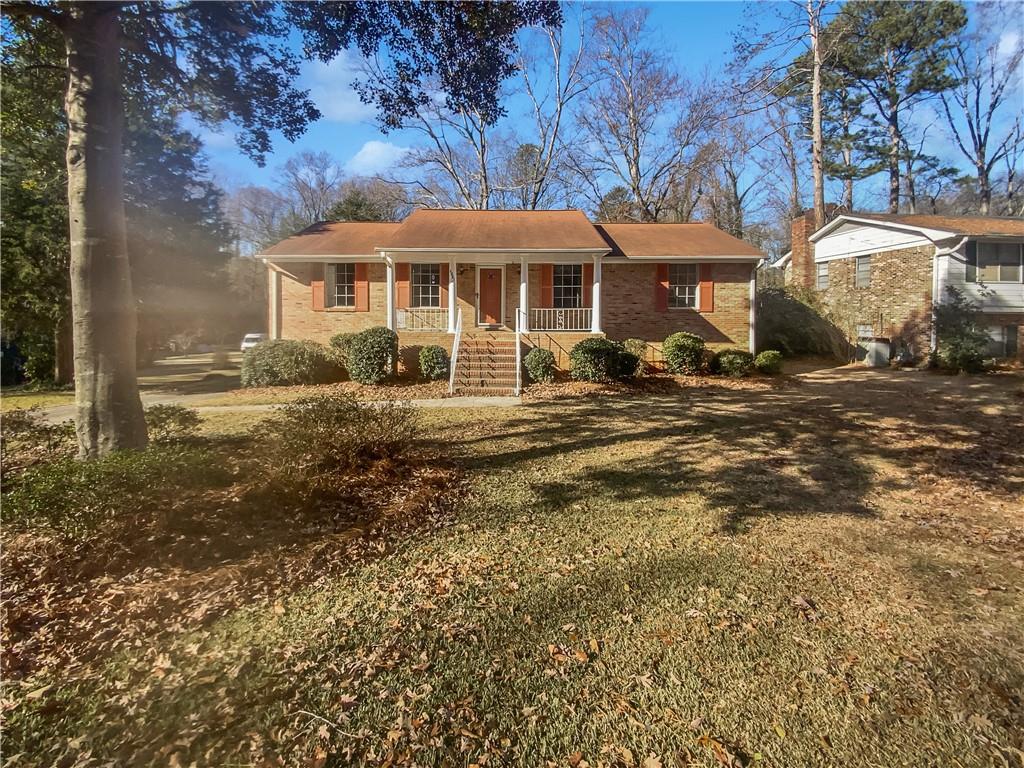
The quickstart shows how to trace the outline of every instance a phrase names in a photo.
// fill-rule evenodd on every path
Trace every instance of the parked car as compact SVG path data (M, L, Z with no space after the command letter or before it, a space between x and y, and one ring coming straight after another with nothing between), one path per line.
M249 333L244 336L240 346L241 351L244 352L262 342L268 339L267 334L261 333Z

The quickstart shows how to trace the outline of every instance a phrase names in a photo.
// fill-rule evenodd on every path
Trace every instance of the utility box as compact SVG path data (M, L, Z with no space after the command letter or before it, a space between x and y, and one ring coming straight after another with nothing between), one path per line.
M858 356L867 367L889 367L891 354L891 339L883 337L859 337L858 342Z

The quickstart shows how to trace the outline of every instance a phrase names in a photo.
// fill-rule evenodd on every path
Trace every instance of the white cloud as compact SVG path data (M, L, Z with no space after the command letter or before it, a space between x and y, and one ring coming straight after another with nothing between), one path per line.
M304 86L310 90L310 96L326 120L341 123L356 123L371 119L375 110L370 106L362 103L351 84L358 76L358 72L361 61L359 57L344 51L329 62L314 61L307 64L303 73Z
M360 150L346 163L345 170L351 175L374 175L390 168L400 161L405 154L409 152L410 148L396 145L386 141L372 140L364 143Z

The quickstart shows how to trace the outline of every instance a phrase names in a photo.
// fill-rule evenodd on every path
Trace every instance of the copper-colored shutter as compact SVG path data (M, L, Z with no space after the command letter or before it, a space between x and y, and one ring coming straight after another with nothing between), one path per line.
M593 285L594 265L591 263L583 265L582 274L582 306L588 308L592 306Z
M441 308L447 308L448 304L448 275L449 265L446 263L440 263L439 268L440 298Z
M541 264L541 296L542 302L541 306L544 308L553 308L553 264Z
M360 312L365 312L369 311L369 294L368 263L356 263L354 267L355 311Z
M410 302L410 263L396 263L396 309L408 309Z
M714 287L713 274L714 266L711 264L701 264L699 267L699 308L701 312L710 312L714 311Z
M668 307L668 293L669 289L668 264L662 263L656 265L655 298L655 306L656 310L662 312L667 311Z
M312 311L325 311L325 276L326 265L322 264L312 264L312 275L310 283L312 291Z

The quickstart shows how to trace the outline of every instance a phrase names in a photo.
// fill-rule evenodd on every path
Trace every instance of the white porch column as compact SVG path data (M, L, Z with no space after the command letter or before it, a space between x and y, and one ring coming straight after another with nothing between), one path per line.
M601 320L601 289L602 267L602 256L594 256L593 280L592 295L592 322L591 333L598 334L602 333Z
M749 301L750 305L749 312L749 352L756 355L756 281L757 267L755 266L751 272L751 277L749 283Z
M525 257L521 257L520 266L519 307L519 309L522 313L522 323L521 330L525 333L529 333L529 292L528 288L529 278L529 263Z
M392 330L395 330L395 271L394 264L390 256L386 256L386 299L387 327Z
M448 332L454 335L456 328L457 302L457 262L450 259L448 267Z
M266 263L269 280L269 339L280 339L280 298L281 280L280 273L268 262L264 262Z

